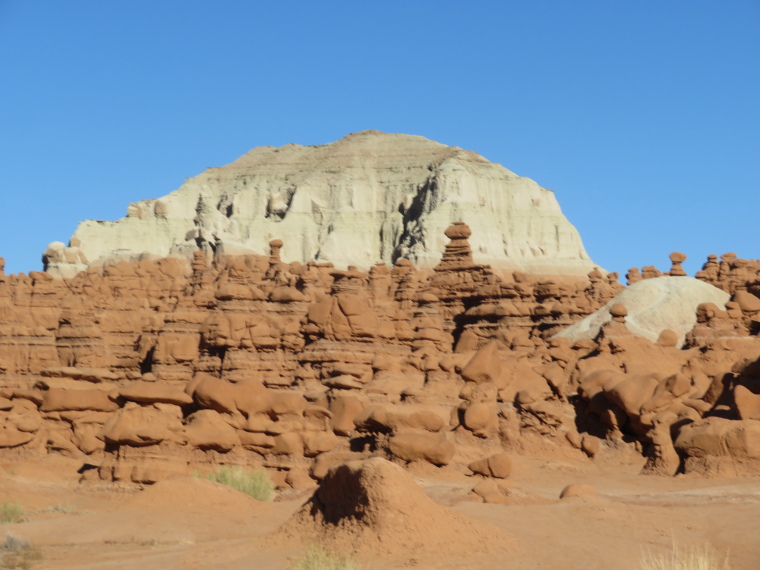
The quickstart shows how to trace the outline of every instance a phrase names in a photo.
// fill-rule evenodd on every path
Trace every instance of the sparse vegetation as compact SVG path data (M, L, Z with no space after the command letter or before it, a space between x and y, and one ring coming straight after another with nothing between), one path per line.
M5 540L0 546L0 567L11 569L19 569L26 570L32 567L35 562L39 561L42 557L40 550L36 547L30 544L28 540L11 535L8 535Z
M0 524L7 524L16 523L21 521L24 513L24 509L18 502L4 502L0 504Z
M660 554L655 554L650 551L644 554L639 570L731 570L728 553L722 555L710 545L679 546L674 543L670 551Z
M318 544L314 544L304 554L296 558L292 559L288 568L290 570L361 570L361 565L349 555L344 555L333 552Z
M274 493L275 486L271 479L266 471L256 471L236 466L230 467L226 466L222 466L215 471L207 474L194 473L195 476L221 483L247 494L260 501L270 501Z

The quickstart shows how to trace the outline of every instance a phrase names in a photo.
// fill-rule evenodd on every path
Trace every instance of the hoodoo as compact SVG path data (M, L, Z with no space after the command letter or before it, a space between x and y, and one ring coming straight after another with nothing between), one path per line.
M621 533L650 524L654 537L667 519L680 524L684 507L714 528L723 501L723 519L747 534L738 542L749 545L757 508L747 499L760 467L760 261L712 256L694 278L682 275L683 254L673 254L667 275L652 266L628 271L628 287L596 268L584 276L532 275L517 270L500 272L478 261L474 244L479 229L455 221L441 233L449 240L432 270L418 270L409 259L339 270L331 263L282 261L290 238L270 240L268 255L233 255L196 249L191 261L175 257L120 262L83 271L66 280L41 271L5 276L0 258L0 455L2 493L28 486L38 502L50 491L29 485L27 474L46 465L67 474L66 488L78 494L158 484L116 511L118 533L125 533L121 518L153 522L164 508L175 517L203 516L201 528L213 517L232 516L240 545L251 541L242 520L267 523L270 533L258 535L256 549L305 548L309 541L391 566L474 567L496 567L505 557L524 557L525 536L547 544L545 526L550 517L584 533L595 524L607 529L636 513L645 524L628 524ZM251 499L239 500L213 483L189 480L191 473L215 473L222 466L264 471L285 501L312 497L275 531L283 505L271 510ZM631 480L632 467L647 475L690 475L667 485L678 494L643 495L654 505L624 497L647 484ZM692 482L694 476L750 477L742 486L719 483L711 488ZM627 481L613 502L607 496L617 472ZM219 551L203 543L209 569L219 567ZM587 553L598 541L591 537L580 563L562 567L587 567ZM187 560L199 552L171 547ZM477 509L480 501L496 508L486 513ZM50 526L36 526L47 541Z
M281 257L286 262L328 261L339 267L354 265L363 270L380 261L389 264L405 257L421 268L435 267L446 242L444 231L453 221L465 222L478 229L471 241L474 262L536 274L586 275L594 266L583 246L579 234L562 213L553 192L470 151L444 145L419 136L363 131L326 145L312 146L257 147L228 165L207 170L164 197L129 204L126 217L114 222L92 220L82 221L68 244L52 242L43 255L46 271L55 276L70 277L90 266L107 265L117 261L174 256L192 257L193 252L236 254L267 252L270 240L286 238Z

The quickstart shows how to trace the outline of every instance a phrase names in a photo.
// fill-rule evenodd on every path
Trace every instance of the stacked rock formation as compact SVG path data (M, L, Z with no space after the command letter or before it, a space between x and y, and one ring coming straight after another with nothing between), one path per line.
M43 255L47 272L57 276L71 277L89 266L101 266L120 261L172 256L191 257L200 247L210 258L213 252L228 254L264 253L271 239L288 235L281 254L286 261L329 261L342 268L352 264L366 270L378 261L388 264L405 257L421 268L436 266L444 241L443 232L453 220L477 224L479 231L474 241L476 261L539 274L564 274L585 275L593 266L575 229L562 214L553 193L472 152L413 136L364 131L323 146L258 147L227 166L209 169L166 196L129 204L126 217L115 222L89 220L81 223L68 244L52 242Z
M0 453L6 459L59 452L80 458L90 468L83 476L148 483L221 463L267 467L279 485L301 488L325 477L336 463L379 456L401 463L468 466L474 476L500 479L509 476L509 454L519 453L583 458L629 451L647 456L646 472L745 475L757 469L760 384L757 275L734 260L713 277L730 292L699 282L710 294L693 301L694 322L681 340L674 324L660 324L656 337L648 338L627 322L635 314L637 285L624 291L616 276L593 268L586 277L535 276L517 271L498 272L473 260L468 226L456 222L445 230L450 242L434 271L421 271L402 257L391 267L377 263L368 271L322 263L283 262L281 255L288 243L271 239L269 256L195 252L191 258L128 261L86 269L70 279L56 279L43 272L0 276ZM561 331L599 310L610 317L586 338L566 339ZM477 486L483 500L503 503L502 487L492 483ZM669 275L663 279L692 281L686 277Z
M559 334L571 338L594 338L597 354L577 369L578 394L588 407L582 415L587 421L605 424L601 431L609 439L612 433L639 439L649 458L643 472L670 475L681 472L731 476L752 474L758 465L758 431L749 412L760 391L757 381L760 346L758 339L760 300L757 296L760 265L756 261L737 259L735 254L725 254L718 264L716 255L711 255L694 281L686 276L680 265L687 257L678 252L671 254L672 269L664 275L649 265L639 276L637 267L629 270L629 288L594 315ZM625 303L637 307L632 324Z

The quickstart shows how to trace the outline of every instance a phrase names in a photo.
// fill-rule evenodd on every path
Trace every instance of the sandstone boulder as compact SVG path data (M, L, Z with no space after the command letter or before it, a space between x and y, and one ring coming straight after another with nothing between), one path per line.
M435 465L445 465L451 462L456 452L455 446L442 435L432 435L420 433L409 432L399 434L392 437L389 442L389 449L392 454L407 461L426 461Z
M367 404L357 396L349 394L339 394L334 397L330 403L330 410L333 415L331 425L334 432L339 435L346 436L350 435L355 429L354 419L363 411Z
M484 348L480 349L462 369L461 374L466 381L477 383L490 382L495 382L500 376L503 364L498 352L499 344L494 341L487 344Z
M373 405L362 411L355 419L356 428L360 431L365 431L385 433L395 433L406 430L418 430L432 432L440 432L447 423L447 418L441 410L436 410L420 405L399 405L393 406Z
M211 409L197 411L187 418L185 431L188 443L193 446L202 449L212 449L226 453L241 442L236 430L223 420L219 413Z
M120 445L141 446L156 444L167 439L171 439L174 432L182 432L181 414L177 414L173 417L163 411L150 407L141 407L133 404L122 409L111 417L103 427L102 434L103 439L108 443Z
M680 430L674 444L679 453L684 459L684 469L686 473L696 473L701 475L731 477L756 475L760 466L760 421L754 420L738 421L715 417L709 418L684 425Z
M738 384L733 391L734 401L734 405L740 419L745 420L760 420L760 395L754 393L744 386Z
M235 386L229 382L209 375L204 375L200 382L196 385L192 395L193 399L202 407L217 411L223 413L232 413L237 411Z
M469 465L469 469L474 473L489 477L501 478L501 480L510 476L512 468L512 461L508 454L504 453L498 453L491 456L473 462Z
M123 389L119 391L119 395L126 400L145 403L163 402L178 405L185 405L193 402L193 398L178 388L169 385L150 382L133 382Z

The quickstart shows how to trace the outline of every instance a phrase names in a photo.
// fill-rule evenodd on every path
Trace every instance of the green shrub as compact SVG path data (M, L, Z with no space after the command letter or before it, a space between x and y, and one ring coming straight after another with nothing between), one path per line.
M0 504L0 524L16 523L21 521L24 513L23 507L18 502L4 502Z
M332 552L328 550L321 545L315 544L310 547L304 554L291 560L288 570L361 570L361 565L348 555L343 555Z
M255 471L241 467L235 466L232 467L224 466L219 468L215 471L207 474L202 474L194 473L195 476L221 483L247 494L260 501L270 501L274 493L275 486L271 479L266 471Z
M641 570L730 570L729 557L727 553L724 557L709 545L680 547L674 543L670 551L662 554L656 555L651 552L645 553L640 566Z
M42 556L38 548L30 544L28 540L10 535L8 535L3 543L0 544L0 567L11 569L19 569L26 570L32 567L33 563L40 560Z

